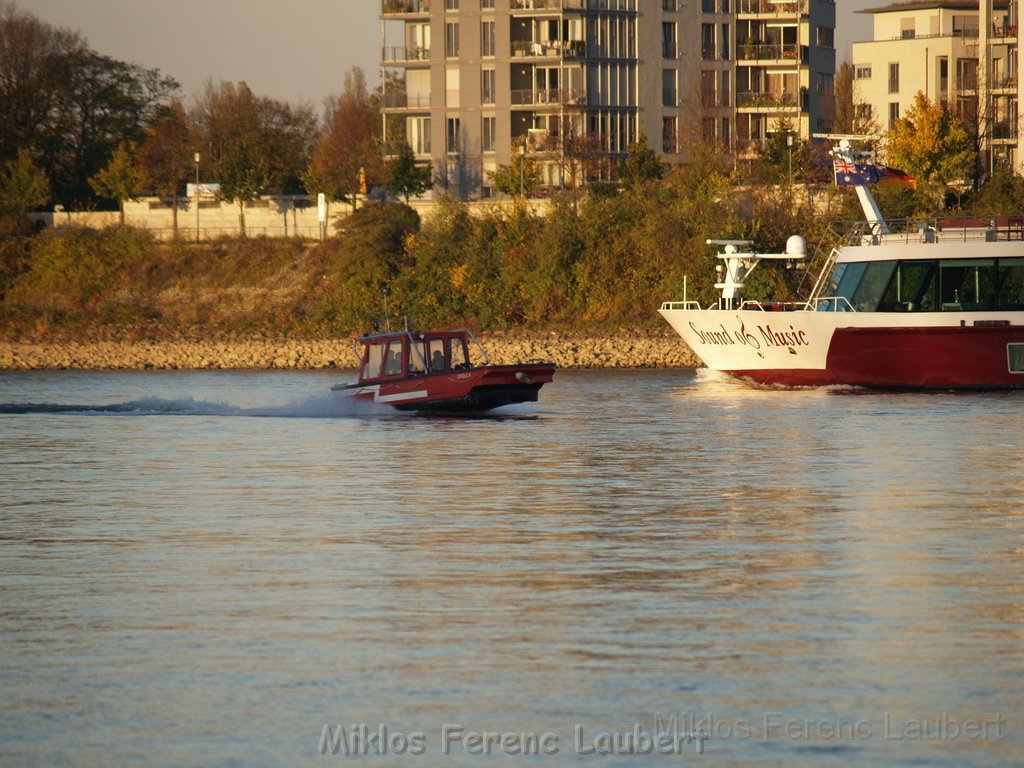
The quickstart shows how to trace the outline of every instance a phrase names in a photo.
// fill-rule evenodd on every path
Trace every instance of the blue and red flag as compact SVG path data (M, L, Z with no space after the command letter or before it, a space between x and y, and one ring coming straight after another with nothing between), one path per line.
M863 185L874 184L878 182L880 177L879 168L872 164L852 163L838 160L834 162L835 182L837 186Z

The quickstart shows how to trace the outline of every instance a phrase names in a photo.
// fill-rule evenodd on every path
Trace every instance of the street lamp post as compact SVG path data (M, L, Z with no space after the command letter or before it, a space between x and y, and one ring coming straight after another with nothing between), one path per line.
M791 190L793 183L792 166L792 159L794 138L792 132L787 135L787 143L789 158L789 184Z
M520 197L525 199L525 166L526 146L525 143L519 146L520 170Z
M194 152L194 161L196 169L195 197L196 213L196 242L198 243L200 239L199 218L199 198L200 194L199 183L199 179L200 161L201 157L199 152Z

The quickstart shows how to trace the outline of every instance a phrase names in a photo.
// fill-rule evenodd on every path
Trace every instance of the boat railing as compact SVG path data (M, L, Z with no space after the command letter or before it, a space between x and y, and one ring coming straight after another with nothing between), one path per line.
M704 311L699 302L691 300L687 301L664 302L661 307L662 310L669 311ZM716 308L716 304L710 304L708 309Z
M806 306L811 311L855 312L857 311L845 296L814 297L808 301Z
M840 247L860 244L870 246L883 244L957 242L1024 241L1024 217L992 216L953 216L949 217L932 217L920 219L900 219L887 222L889 233L883 233L865 221L853 222L841 221L831 223L830 229L842 243Z

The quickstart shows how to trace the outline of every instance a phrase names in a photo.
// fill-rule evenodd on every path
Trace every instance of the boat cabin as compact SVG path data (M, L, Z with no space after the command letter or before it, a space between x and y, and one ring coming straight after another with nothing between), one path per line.
M470 339L478 346L475 339L468 330L424 333L413 331L367 335L357 340L357 353L361 361L359 382L397 380L414 377L435 375L474 368L470 350ZM358 350L360 343L363 347L361 354Z

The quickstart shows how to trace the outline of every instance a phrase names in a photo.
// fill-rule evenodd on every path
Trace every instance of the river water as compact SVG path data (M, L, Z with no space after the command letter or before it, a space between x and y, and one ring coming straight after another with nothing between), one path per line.
M565 372L532 403L490 419L427 419L346 407L325 394L340 375L315 372L3 373L0 377L0 760L2 766L231 766L380 765L808 766L1020 766L1024 758L1024 394L888 394L754 389L693 371Z

